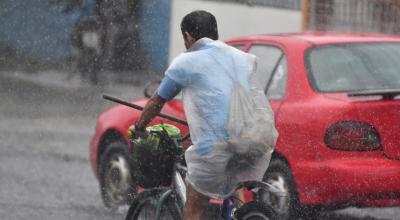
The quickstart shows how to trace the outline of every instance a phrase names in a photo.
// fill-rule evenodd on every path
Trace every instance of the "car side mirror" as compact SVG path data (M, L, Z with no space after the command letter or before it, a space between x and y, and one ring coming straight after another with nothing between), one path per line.
M144 92L144 96L148 98L150 98L157 90L157 89L159 86L161 82L161 80L157 80L159 81L153 81L151 82L145 87Z

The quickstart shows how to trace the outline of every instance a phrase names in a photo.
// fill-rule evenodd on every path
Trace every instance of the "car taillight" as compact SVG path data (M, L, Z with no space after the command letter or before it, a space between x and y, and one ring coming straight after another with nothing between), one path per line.
M336 150L353 151L367 151L376 150L381 148L381 143L379 135L375 128L371 125L366 123L355 121L345 121L336 123L329 127L326 131L324 139L325 144L329 147Z

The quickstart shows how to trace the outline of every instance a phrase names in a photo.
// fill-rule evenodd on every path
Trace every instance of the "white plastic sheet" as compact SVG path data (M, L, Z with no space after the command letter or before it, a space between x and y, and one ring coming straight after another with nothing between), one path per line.
M238 183L250 180L262 180L269 163L278 135L274 125L274 116L267 99L262 88L253 87L251 74L256 70L256 59L254 55L244 53L221 42L213 42L215 47L204 56L203 62L210 62L210 64L201 66L201 71L197 70L196 61L191 68L195 71L196 80L191 79L190 84L183 89L183 101L190 129L193 146L186 151L185 156L188 167L188 176L187 181L198 191L211 197L224 199L228 194L234 190ZM211 150L206 153L202 153L201 146L212 145ZM207 87L197 85L204 81L208 82ZM217 72L213 72L212 66L219 68ZM184 57L187 61L191 54ZM175 80L182 80L175 76Z

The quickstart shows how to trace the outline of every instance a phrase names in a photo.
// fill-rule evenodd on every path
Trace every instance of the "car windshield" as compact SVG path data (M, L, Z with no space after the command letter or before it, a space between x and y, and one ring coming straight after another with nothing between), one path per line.
M333 45L316 47L310 50L306 58L306 62L308 66L308 73L315 89L320 92L344 92L389 89L400 89L400 43L354 43L352 44L337 44Z

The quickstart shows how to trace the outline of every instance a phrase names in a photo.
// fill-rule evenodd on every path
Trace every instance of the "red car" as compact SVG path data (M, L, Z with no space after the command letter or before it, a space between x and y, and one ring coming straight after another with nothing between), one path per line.
M257 74L259 85L264 88L275 114L276 126L280 134L272 160L264 179L289 194L289 197L271 198L267 195L260 195L260 199L270 203L281 213L283 220L296 215L300 207L341 207L349 205L370 206L400 206L400 37L384 35L365 34L313 33L295 33L274 35L256 35L236 38L226 42L231 45L258 56L259 60ZM99 179L104 200L107 206L118 204L125 201L130 190L129 160L126 130L138 117L141 112L122 106L116 106L101 114L98 119L96 132L90 145L90 157L93 168ZM185 118L182 105L178 99L167 103L162 112L181 118ZM144 98L133 102L143 106L148 98ZM172 122L186 133L188 128Z

